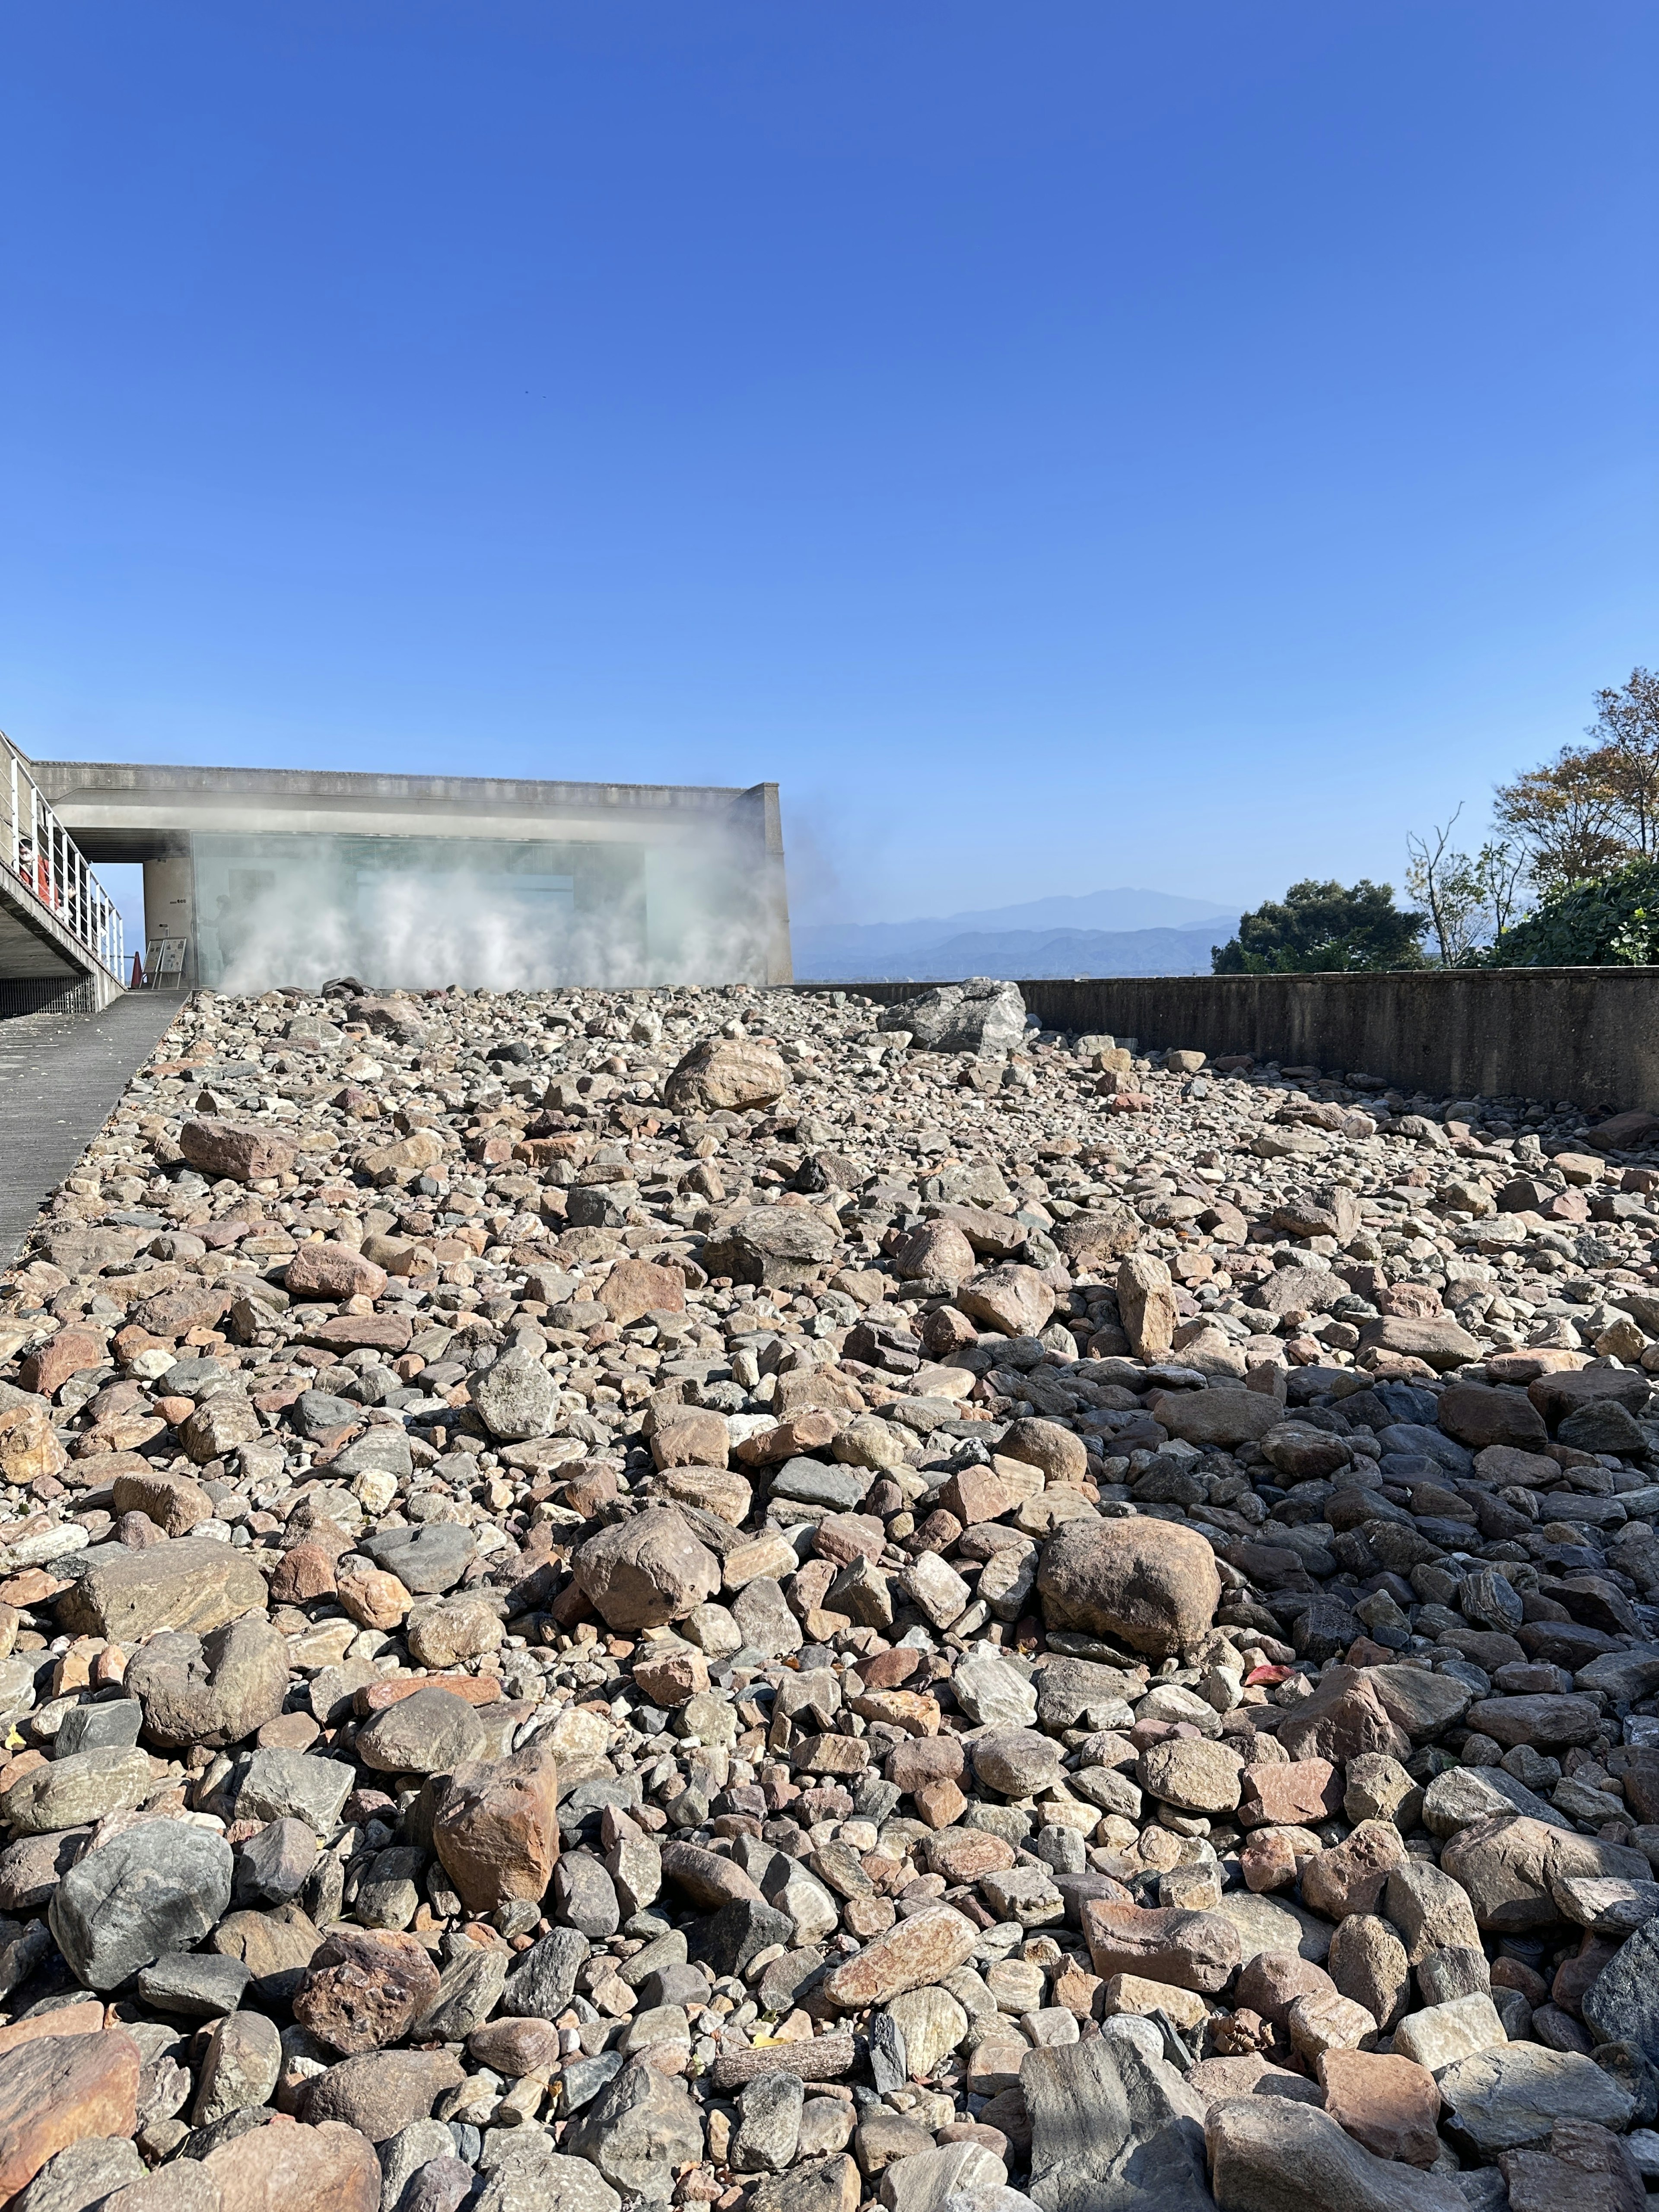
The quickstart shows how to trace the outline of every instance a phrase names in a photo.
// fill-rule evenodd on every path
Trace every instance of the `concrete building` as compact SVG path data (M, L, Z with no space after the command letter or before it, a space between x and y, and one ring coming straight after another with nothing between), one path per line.
M777 787L660 787L325 772L41 762L31 772L82 852L92 861L143 863L147 959L207 988L258 988L354 974L370 984L409 988L457 982L498 988L791 980L788 911Z

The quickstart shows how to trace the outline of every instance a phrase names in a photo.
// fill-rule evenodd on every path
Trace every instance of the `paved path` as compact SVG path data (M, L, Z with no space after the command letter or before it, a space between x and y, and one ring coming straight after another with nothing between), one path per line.
M112 1112L129 1079L187 1001L186 994L127 994L94 1017L33 1014L0 1022L0 1266L10 1265L48 1195L69 1171Z

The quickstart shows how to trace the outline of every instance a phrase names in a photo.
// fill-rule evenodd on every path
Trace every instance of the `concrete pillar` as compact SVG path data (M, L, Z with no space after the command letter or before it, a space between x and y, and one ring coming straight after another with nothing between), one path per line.
M777 783L769 781L749 788L738 800L737 809L746 820L754 842L754 855L764 914L766 982L775 986L793 981L793 965L786 867Z
M166 852L143 861L143 896L146 948L157 939L184 939L186 945L182 981L188 987L197 982L196 922L193 856L187 841L180 841Z

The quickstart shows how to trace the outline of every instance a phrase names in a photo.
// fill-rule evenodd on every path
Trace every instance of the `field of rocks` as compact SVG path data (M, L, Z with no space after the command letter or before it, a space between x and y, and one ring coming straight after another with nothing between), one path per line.
M951 987L888 1010L849 992L377 993L354 983L190 1002L0 1286L0 2203L43 2212L610 2212L672 2204L732 2212L1637 2212L1659 2179L1659 1170L1645 1114L1592 1126L1559 1101L1405 1097L1371 1072L1258 1066L1036 1030L1012 985Z

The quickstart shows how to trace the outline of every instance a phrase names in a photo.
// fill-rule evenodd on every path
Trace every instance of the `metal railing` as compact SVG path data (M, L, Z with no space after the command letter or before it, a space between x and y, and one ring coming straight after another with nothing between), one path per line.
M35 784L25 756L0 732L0 861L65 933L73 938L108 974L125 983L123 917Z

